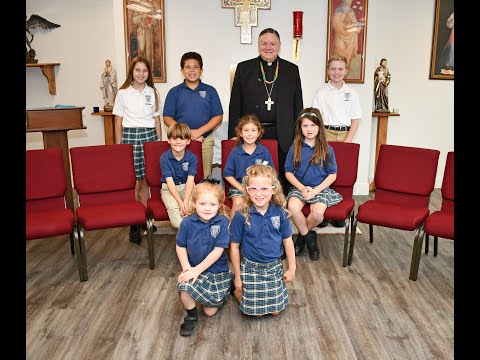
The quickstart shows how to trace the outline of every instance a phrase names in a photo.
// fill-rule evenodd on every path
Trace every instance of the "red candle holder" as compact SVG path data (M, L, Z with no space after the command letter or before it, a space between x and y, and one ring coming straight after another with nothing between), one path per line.
M302 25L303 17L303 11L293 11L293 34L294 38L301 38L303 34L303 23Z

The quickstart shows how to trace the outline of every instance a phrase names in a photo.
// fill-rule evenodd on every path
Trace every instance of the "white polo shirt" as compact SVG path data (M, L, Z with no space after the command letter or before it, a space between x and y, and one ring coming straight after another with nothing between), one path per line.
M337 89L329 83L317 90L313 98L312 107L318 108L323 118L324 125L337 126L351 126L351 119L361 119L362 115L359 98L355 90L349 87L345 82L340 89Z
M123 118L122 123L122 127L138 127L155 128L155 123L154 117L162 114L160 98L159 99L159 104L158 111L155 112L155 98L154 89L146 84L143 91L137 91L130 85L128 88L119 90L116 96L114 107L112 113Z

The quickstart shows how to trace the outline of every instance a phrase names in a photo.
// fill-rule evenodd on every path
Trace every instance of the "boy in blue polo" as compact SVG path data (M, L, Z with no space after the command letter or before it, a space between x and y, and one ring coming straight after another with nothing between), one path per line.
M203 70L203 61L201 55L195 52L187 52L181 58L180 62L182 75L184 76L184 81L180 84L170 89L165 100L163 112L163 118L164 124L168 127L176 123L184 123L188 125L192 132L192 140L202 142L202 154L204 177L211 177L213 157L214 138L212 131L222 122L223 116L223 109L216 89L212 86L204 83L200 80Z
M178 228L182 220L186 215L190 204L190 199L194 186L194 179L197 169L198 163L198 159L193 153L186 149L191 140L191 131L187 124L177 123L168 128L167 132L167 136L171 149L163 153L160 158L160 165L162 173L161 183L162 181L161 198L165 205L172 226Z

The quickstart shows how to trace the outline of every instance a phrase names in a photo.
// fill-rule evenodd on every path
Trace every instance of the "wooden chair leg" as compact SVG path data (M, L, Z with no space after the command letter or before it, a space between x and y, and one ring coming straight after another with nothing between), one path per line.
M425 236L425 254L428 254L429 250L429 236L427 233Z
M436 236L434 236L434 256L437 256L438 252L438 237Z
M356 229L358 221L357 216L359 214L355 215L351 231L351 238L349 248L349 252L348 256L347 265L351 265L353 254L354 245L355 241Z
M370 243L373 243L373 225L371 224L369 224L369 234L370 240L369 238Z
M153 233L153 227L154 219L153 219L150 214L147 219L147 239L148 249L149 263L149 267L152 271L155 267L154 244Z
M422 249L422 245L424 234L424 223L417 229L413 247L412 255L410 272L409 279L415 281L417 280L417 278L419 266L421 255Z

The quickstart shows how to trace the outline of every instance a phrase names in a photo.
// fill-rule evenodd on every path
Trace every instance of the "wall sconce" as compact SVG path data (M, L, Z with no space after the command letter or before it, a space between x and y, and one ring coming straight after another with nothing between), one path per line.
M300 59L300 45L299 41L302 37L303 33L303 11L293 11L293 60L295 61L299 61Z

